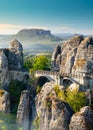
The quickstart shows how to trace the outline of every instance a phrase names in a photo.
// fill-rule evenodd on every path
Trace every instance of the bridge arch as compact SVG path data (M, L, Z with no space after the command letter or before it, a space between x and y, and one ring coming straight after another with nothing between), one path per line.
M59 86L60 82L60 76L58 72L46 71L36 71L35 74L36 79L37 78L42 76L47 78L49 81L53 81L57 83Z
M40 76L36 78L36 87L38 85L42 87L46 82L50 82L54 80L50 79L50 77L44 76Z
M74 83L79 84L78 82L71 78L67 76L68 77L64 77L63 80L63 85L65 88L69 86Z

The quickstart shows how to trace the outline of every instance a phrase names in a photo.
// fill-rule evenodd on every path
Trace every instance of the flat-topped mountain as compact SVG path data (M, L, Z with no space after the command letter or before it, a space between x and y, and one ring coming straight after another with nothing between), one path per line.
M12 39L16 39L21 42L22 42L24 49L25 50L38 51L42 51L40 52L45 51L52 51L54 46L54 44L60 43L58 44L62 43L62 38L59 37L52 34L51 31L47 30L39 29L24 29L22 30L21 30L17 33L13 35L0 35L0 48L4 48L8 47L8 43L12 41L14 40Z
M61 41L62 39L56 36L52 35L50 30L36 29L22 29L24 30L20 30L16 35L17 38L22 39L28 39L29 40L30 38L31 41L44 40L57 41Z

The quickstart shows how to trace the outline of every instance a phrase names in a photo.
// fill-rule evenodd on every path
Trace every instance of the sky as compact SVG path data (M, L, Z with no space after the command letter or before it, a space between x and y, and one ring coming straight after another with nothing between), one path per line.
M0 34L14 34L18 32L19 30L27 28L27 29L32 28L38 28L50 30L53 32L51 33L74 33L89 34L93 34L93 0L0 0Z

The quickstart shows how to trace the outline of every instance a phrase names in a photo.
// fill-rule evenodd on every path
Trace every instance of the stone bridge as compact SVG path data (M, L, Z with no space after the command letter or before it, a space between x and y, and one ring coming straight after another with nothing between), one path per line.
M46 77L49 81L53 81L57 83L56 84L60 85L61 87L61 85L65 86L66 84L71 85L69 84L75 83L79 85L88 86L92 87L93 85L93 74L90 75L86 73L82 72L83 73L78 73L75 75L76 74L73 75L69 74L71 75L63 74L58 73L60 72L50 71L39 71L41 70L35 72L35 77L37 78L42 77Z
M42 77L46 77L49 81L53 81L57 83L55 84L61 85L65 84L68 80L69 83L74 83L78 84L80 83L67 75L62 76L59 72L51 71L42 71L38 70L40 71L35 71L35 77L37 78ZM66 82L65 83L65 81L66 81Z
M46 77L49 81L53 81L57 83L58 84L60 84L60 74L58 72L46 71L39 71L41 70L35 72L35 77L37 78L42 77Z

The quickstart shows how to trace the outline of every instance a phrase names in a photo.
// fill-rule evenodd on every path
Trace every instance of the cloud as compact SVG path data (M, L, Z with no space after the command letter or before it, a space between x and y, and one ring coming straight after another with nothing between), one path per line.
M49 29L47 27L35 26L23 26L19 25L7 24L0 24L0 34L14 34L18 32L19 30L24 29L36 28L39 29Z
M93 34L93 30L87 30L85 29L81 30L83 29L79 30L81 29L77 29L70 27L73 25L69 26L71 25L67 26L66 25L56 26L47 26L49 27L45 26L29 26L21 25L7 24L0 24L0 34L15 34L22 29L29 29L33 28L36 29L40 29L51 30L53 34L54 33L74 33L87 34L91 34L92 35Z

